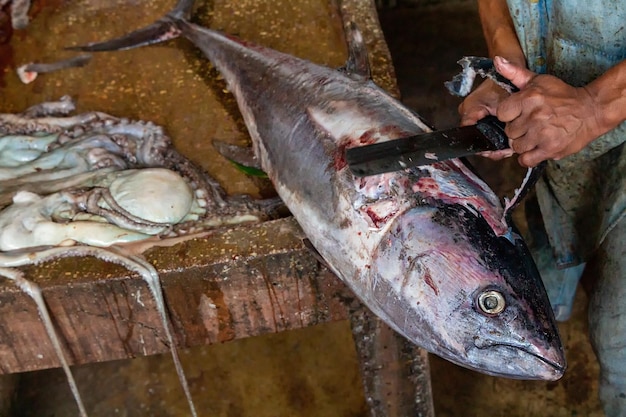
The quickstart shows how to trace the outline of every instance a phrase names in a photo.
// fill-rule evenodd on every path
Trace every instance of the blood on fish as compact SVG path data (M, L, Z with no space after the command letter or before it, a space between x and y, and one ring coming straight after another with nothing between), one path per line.
M336 151L335 154L334 161L334 165L335 171L339 171L343 169L347 166L347 162L345 157L345 153L346 145L340 145Z
M434 281L427 267L423 267L424 273L424 280L429 287L431 287L437 296L439 295L439 290Z
M428 195L433 197L437 196L436 192L440 192L440 188L436 180L431 177L422 177L412 187L414 192L419 193L424 193Z
M364 132L363 132L359 138L358 137L358 142L360 145L364 145L374 143L376 138L374 135L375 131L373 130L368 130Z
M389 212L388 211L386 215L382 216L377 213L372 206L371 206L364 210L372 223L376 228L380 228L386 224L391 218L393 218L396 213L395 211Z

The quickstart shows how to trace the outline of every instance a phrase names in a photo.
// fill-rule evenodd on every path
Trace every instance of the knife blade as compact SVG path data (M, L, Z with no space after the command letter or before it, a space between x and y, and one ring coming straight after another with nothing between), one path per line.
M505 124L493 116L487 116L476 123L478 124L430 132L374 144L350 148L346 149L346 161L354 175L361 177L406 169L410 167L421 166L431 164L449 159L472 155L480 152L499 150L508 148L508 138L504 131Z

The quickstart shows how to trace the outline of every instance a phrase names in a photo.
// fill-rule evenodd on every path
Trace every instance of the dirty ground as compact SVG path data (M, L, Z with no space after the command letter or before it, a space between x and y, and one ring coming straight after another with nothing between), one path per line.
M220 345L190 349L181 354L200 413L209 416L339 416L354 417L367 415L349 328L345 321L274 335L251 338ZM548 383L504 380L468 371L432 356L431 366L435 406L438 417L475 416L541 417L602 416L597 399L597 366L587 338L586 294L579 290L572 319L560 327L570 367L561 381ZM441 84L458 70L454 62L463 55L485 53L480 30L473 5L465 3L451 3L427 8L402 8L381 10L380 17L394 61L403 100L438 128L455 125L458 100L446 94ZM137 359L75 367L78 384L94 416L181 416L187 414L186 403L179 390L169 354ZM61 371L48 370L23 374L18 381L17 400L13 416L73 416L76 409ZM479 166L490 184L502 193L509 193L517 184L520 173L513 161L497 164L480 162Z

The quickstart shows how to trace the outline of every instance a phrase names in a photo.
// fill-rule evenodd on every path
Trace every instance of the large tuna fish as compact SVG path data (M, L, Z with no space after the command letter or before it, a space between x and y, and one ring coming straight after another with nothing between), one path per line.
M401 172L356 179L345 164L344 149L431 130L421 119L370 81L361 36L355 29L350 32L352 56L343 72L334 70L187 22L193 1L182 0L170 14L150 26L116 40L77 48L91 51L125 49L182 36L193 42L223 75L236 99L251 136L256 157L317 251L334 271L373 312L404 336L425 349L462 366L490 374L515 378L556 380L564 374L565 359L549 303L537 271L522 240L508 224L498 197L458 159Z

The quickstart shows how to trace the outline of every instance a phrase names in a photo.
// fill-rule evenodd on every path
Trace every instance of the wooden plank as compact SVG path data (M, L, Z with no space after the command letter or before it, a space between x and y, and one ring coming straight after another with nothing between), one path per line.
M353 303L350 312L350 321L364 387L365 398L369 408L371 417L399 417L406 416L431 417L435 416L427 352L406 340L378 318L362 304Z
M346 309L341 300L352 297L343 284L316 260L302 244L300 228L292 218L252 226L240 227L214 233L207 237L184 242L173 247L152 249L146 254L149 261L157 266L163 285L168 311L179 347L184 347L221 342L268 333L300 328L347 317ZM40 267L24 268L26 275L41 286L52 317L65 345L71 363L78 364L161 353L169 351L153 300L145 283L140 277L118 266L90 259L76 258L55 261ZM6 281L0 289L0 373L11 373L60 366L31 299Z

